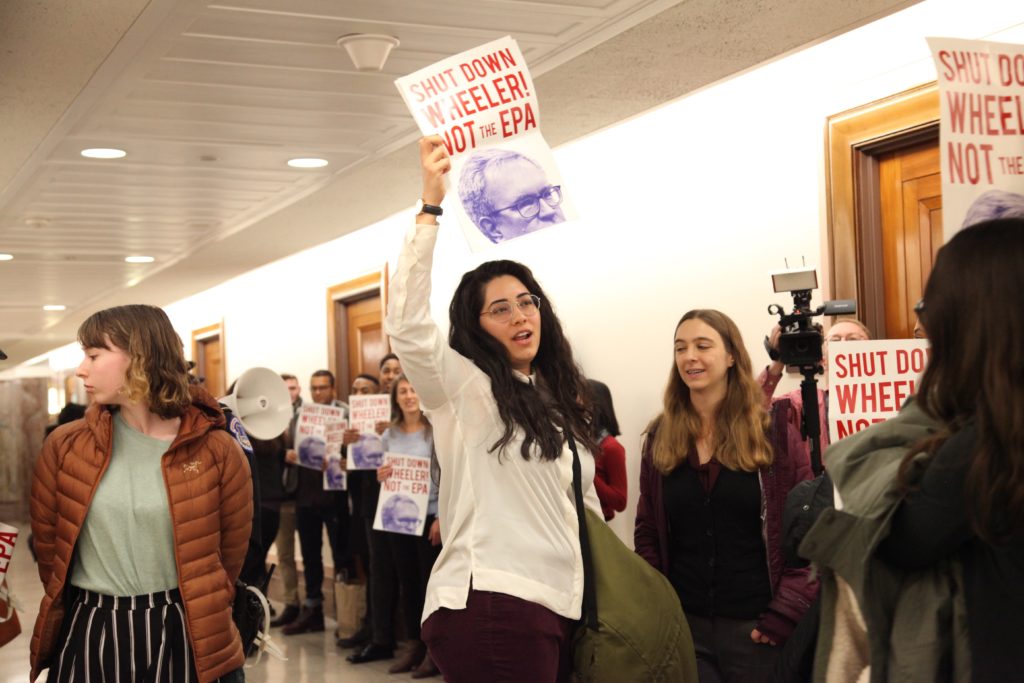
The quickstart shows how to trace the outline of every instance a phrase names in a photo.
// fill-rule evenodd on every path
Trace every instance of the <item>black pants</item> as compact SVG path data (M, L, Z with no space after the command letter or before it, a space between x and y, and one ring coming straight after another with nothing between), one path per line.
M68 587L77 593L64 618L59 648L47 675L47 683L87 683L91 681L118 683L197 683L198 679L186 629L184 609L178 589L131 597L116 597ZM225 683L245 680L241 668L219 679Z
M303 561L307 601L319 602L323 599L322 588L324 577L324 571L322 551L322 540L323 530L326 526L328 539L331 546L332 558L336 571L347 565L347 534L342 538L343 531L348 529L347 519L342 526L338 507L308 507L296 506L296 524Z
M413 639L420 639L420 621L424 605L426 585L431 570L440 550L440 546L432 546L426 536L412 536L375 530L370 530L371 567L370 598L373 605L372 618L373 642L385 645L394 642L394 628L393 617L397 596L401 596L407 635ZM425 525L425 534L429 533L432 516Z
M753 619L745 620L720 617L701 617L686 613L696 652L699 683L771 683L774 679L774 673L781 647L753 642L750 635L757 622Z

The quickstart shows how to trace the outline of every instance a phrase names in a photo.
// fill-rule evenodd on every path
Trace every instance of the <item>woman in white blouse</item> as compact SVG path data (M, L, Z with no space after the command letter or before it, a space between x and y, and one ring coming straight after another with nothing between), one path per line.
M599 514L600 506L593 486L594 464L587 409L577 400L587 389L555 312L527 266L510 261L489 261L463 276L450 305L450 328L447 343L429 315L432 258L449 159L439 136L420 140L424 208L407 236L391 286L386 331L434 427L435 443L442 472L439 496L439 515L443 548L431 574L426 597L422 635L447 682L562 681L570 678L570 626L580 616L584 580L572 486L572 455L563 434L571 431L579 447L586 504ZM515 198L516 211L541 198L534 195Z

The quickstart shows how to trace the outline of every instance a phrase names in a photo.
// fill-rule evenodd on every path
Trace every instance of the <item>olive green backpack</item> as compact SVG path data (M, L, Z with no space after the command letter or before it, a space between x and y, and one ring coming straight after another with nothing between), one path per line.
M579 457L573 437L569 435L568 441L573 454L573 483L585 577L582 619L573 636L574 679L582 683L697 683L696 657L690 631L675 590L667 579L642 558L625 546L605 521L583 505Z

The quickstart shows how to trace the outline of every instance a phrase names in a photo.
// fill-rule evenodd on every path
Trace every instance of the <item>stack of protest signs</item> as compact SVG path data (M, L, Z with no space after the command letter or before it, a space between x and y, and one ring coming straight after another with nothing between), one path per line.
M343 407L318 404L303 404L297 419L295 437L295 445L300 466L324 472L324 490L344 490L346 486L346 476L341 464L341 452L344 432L348 425Z

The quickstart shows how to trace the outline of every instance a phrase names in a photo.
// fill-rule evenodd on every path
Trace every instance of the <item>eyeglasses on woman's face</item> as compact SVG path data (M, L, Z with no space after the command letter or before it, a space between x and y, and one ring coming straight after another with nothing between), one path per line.
M487 315L494 321L500 323L508 322L512 319L514 307L518 307L521 314L525 317L529 318L537 315L541 301L540 297L531 294L521 296L513 301L503 300L492 303L481 315Z

